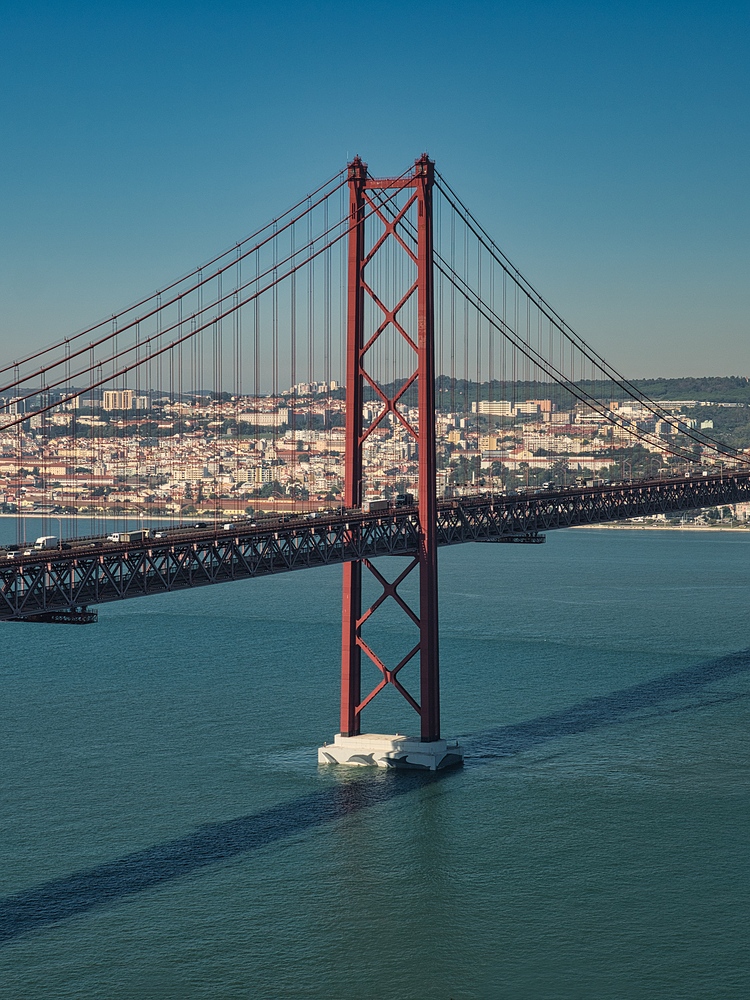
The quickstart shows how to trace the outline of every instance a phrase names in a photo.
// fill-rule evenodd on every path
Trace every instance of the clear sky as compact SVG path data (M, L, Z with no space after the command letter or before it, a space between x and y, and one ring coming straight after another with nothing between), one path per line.
M559 0L406 3L327 0L172 2L2 0L0 4L0 360L75 331L166 283L234 243L333 174L358 152L377 176L398 173L425 151L510 258L580 334L629 376L750 374L750 3L735 0L594 2Z

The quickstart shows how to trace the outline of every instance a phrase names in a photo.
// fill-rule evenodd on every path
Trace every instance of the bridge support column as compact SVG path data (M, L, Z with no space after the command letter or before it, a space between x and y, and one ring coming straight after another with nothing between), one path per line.
M461 748L440 738L437 542L432 194L435 167L426 154L418 159L410 176L378 180L368 177L366 165L357 157L349 166L349 220L344 503L348 509L363 506L363 452L366 439L381 425L388 427L388 420L415 441L418 454L418 483L415 510L415 546L410 563L395 581L389 581L366 557L345 565L343 577L341 706L340 731L333 742L319 749L319 762L390 767L442 768L462 762ZM388 599L394 600L418 628L418 641L396 665L388 666L362 636L362 627ZM420 736L361 734L361 711L388 685L394 686L420 717ZM396 304L385 305L365 271L388 241L392 254L402 253L406 267L417 275ZM402 338L405 352L412 357L413 369L405 378L384 386L368 368L367 354L385 333ZM416 569L419 575L419 607L415 612L398 591L399 584ZM367 570L383 588L382 595L362 613L362 570ZM400 670L419 658L419 699L415 698L400 681ZM380 681L366 696L362 697L362 653L380 671ZM363 425L364 385L382 410L366 429ZM406 415L406 393L416 390L418 419L416 425ZM360 528L352 526L346 541L365 547Z

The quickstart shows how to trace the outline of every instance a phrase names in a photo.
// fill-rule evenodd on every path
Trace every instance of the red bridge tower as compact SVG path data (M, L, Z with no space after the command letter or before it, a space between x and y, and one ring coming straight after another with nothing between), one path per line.
M380 766L435 769L461 763L461 750L440 738L435 394L432 195L434 180L434 163L423 153L408 176L373 180L358 156L349 165L350 214L349 220L345 454L345 505L356 509L363 504L363 454L366 441L388 415L414 440L418 454L418 522L415 553L404 571L391 583L367 558L343 564L341 713L339 735L319 750L320 763L376 764ZM362 636L362 627L390 597L418 628L418 641L394 666L388 667ZM407 700L420 718L420 736L361 734L362 710L390 684ZM394 331L402 339L414 366L409 374L387 389L375 379L367 360L378 340ZM390 241L390 252L405 255L405 265L416 273L393 306L383 301L367 277ZM400 683L399 672L418 655L419 659L419 701ZM397 589L414 570L419 573L419 608L414 611ZM364 612L362 606L363 570L373 575L383 592ZM363 697L361 686L363 653L381 673L379 683ZM364 385L368 385L382 410L366 429L363 425ZM402 411L402 399L417 384L417 427ZM383 226L367 247L367 220L371 218ZM406 225L411 238L403 238Z

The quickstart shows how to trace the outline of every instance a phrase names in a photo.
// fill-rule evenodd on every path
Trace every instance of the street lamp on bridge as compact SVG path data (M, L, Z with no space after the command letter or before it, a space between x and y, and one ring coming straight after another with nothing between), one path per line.
M132 507L137 511L139 519L139 527L142 532L143 528L144 512L141 506L130 500L117 502L119 507ZM125 516L127 527L127 513Z

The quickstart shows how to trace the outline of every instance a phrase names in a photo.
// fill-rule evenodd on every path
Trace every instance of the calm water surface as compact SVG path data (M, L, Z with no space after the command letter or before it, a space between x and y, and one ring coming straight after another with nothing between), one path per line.
M468 755L464 769L438 777L316 767L316 747L335 733L337 719L340 567L309 571L102 607L98 625L84 627L8 624L0 626L0 994L3 1000L265 998L400 1000L407 998L592 998L744 998L750 995L749 889L750 536L730 533L578 530L550 534L544 546L469 545L440 551L444 733L461 736ZM386 699L366 717L368 730L415 729L397 700ZM386 657L400 656L413 636L396 618L388 638L369 636ZM395 576L397 561L380 563Z

